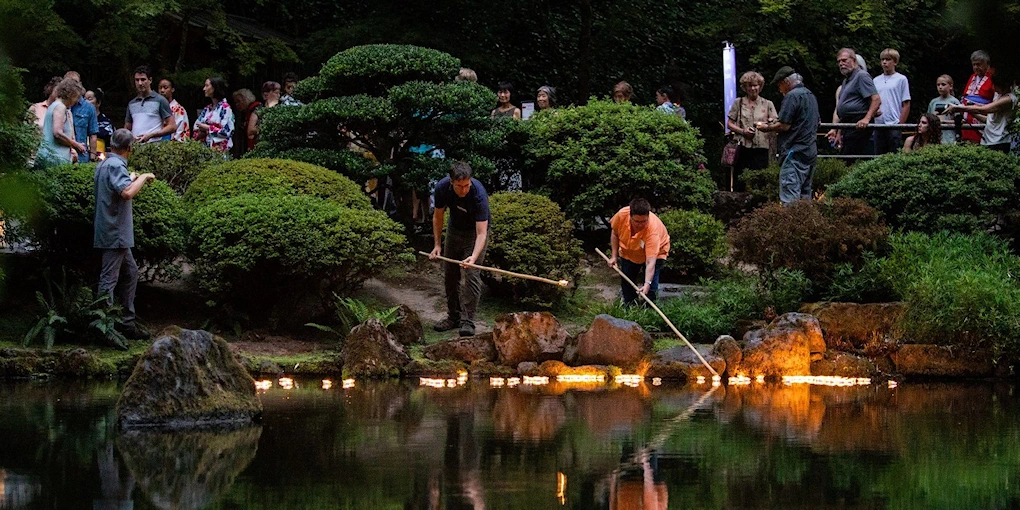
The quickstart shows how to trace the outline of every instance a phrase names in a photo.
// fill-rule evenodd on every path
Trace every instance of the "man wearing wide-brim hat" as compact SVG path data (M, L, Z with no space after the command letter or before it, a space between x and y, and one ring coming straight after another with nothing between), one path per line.
M774 131L779 133L778 141L780 168L780 200L785 206L798 199L812 199L812 179L817 160L817 139L816 135L820 120L817 101L813 93L804 86L802 77L791 67L783 66L778 70L770 84L777 84L780 91L784 96L777 120L772 122L756 122L755 127L760 131Z

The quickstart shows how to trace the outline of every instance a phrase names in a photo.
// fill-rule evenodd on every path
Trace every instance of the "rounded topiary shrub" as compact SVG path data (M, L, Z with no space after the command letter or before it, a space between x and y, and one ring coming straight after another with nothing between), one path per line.
M336 54L323 65L319 77L322 82L314 85L318 90L327 89L339 95L345 95L366 92L372 94L381 93L393 85L410 81L442 82L451 81L460 69L460 60L442 51L410 45L382 44L354 46ZM307 88L314 88L311 83Z
M601 100L592 100L587 105L563 108L537 114L529 122L530 138L524 149L530 161L526 179L560 205L571 219L593 225L598 220L607 220L624 204L637 196L646 197L655 207L708 211L712 204L712 194L715 186L708 172L697 169L705 160L701 153L703 143L697 131L677 115L668 115L647 107Z
M694 211L671 210L658 215L670 236L670 250L666 267L685 276L702 276L712 270L717 264L718 259L726 255L727 251L725 226L711 215Z
M770 201L779 201L779 177L780 167L778 162L774 162L764 169L752 170L745 170L739 178L746 184L746 191ZM816 165L816 169L812 179L812 189L815 194L825 194L830 186L838 182L851 171L849 166L840 160L832 158L819 158Z
M890 227L930 233L946 230L968 233L986 231L1000 219L1020 209L1020 195L1017 188L1017 181L1020 177L1020 162L1017 158L978 146L964 145L942 146L927 146L915 152L890 154L857 165L853 171L829 189L829 195L862 199L879 211Z
M495 193L489 198L492 217L487 258L489 264L502 269L558 280L564 279L574 283L581 274L580 262L583 255L579 241L574 238L572 224L567 220L558 206L546 197L527 193ZM548 307L565 295L565 289L547 284L515 278L505 278L490 282L490 287L506 292L519 302L536 307Z
M356 183L334 172L312 164L280 159L241 159L210 167L203 171L188 189L185 199L193 204L205 204L215 200L252 193L264 195L308 195L328 200L340 206L362 209L371 208L370 200Z
M81 270L89 269L88 264L93 255L94 221L95 208L94 183L95 163L76 165L66 165L27 174L34 184L40 206L34 210L26 221L29 226L31 240L37 243L43 255L54 264ZM140 278L162 280L178 276L180 271L175 259L184 252L187 233L186 211L181 197L164 182L158 180L145 186L132 202L135 245L133 254L139 266Z
M859 265L866 251L876 252L886 241L890 230L879 221L878 212L860 200L842 198L822 201L800 200L786 206L777 203L762 207L743 219L728 235L733 248L732 254L733 260L755 265L767 271L783 268L802 271L813 281L827 281L836 265L849 263Z
M224 162L224 153L210 148L199 142L193 141L184 142L169 142L137 144L132 152L129 164L130 170L139 174L152 172L159 180L167 183L178 193L183 194L200 172L210 165Z
M298 296L317 292L325 305L332 301L332 292L344 294L355 288L374 273L396 261L401 255L405 242L400 225L388 219L384 213L369 209L353 209L334 202L307 195L272 195L243 194L198 205L194 215L190 250L199 284L219 302L250 313L252 317L269 317L280 303L293 304Z

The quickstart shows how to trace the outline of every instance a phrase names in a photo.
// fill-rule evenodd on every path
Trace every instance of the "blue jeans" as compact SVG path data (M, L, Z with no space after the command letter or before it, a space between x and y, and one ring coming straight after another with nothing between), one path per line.
M645 263L637 264L621 257L619 257L620 270L640 288L645 283ZM652 279L648 296L652 301L656 300L657 292L659 285L659 278L661 271L665 264L666 259L656 259L654 275ZM638 299L637 291L625 280L621 277L621 288L623 300L625 304L630 304Z

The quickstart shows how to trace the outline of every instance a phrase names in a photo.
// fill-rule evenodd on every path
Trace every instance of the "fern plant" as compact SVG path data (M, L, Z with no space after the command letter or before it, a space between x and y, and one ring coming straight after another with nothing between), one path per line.
M335 301L334 305L337 327L308 322L306 326L312 327L322 331L336 334L341 341L347 337L352 329L370 319L377 319L385 328L396 322L398 318L397 313L399 307L393 307L379 310L370 308L367 304L360 300L348 297L341 297L334 292Z
M89 287L68 285L65 271L59 283L54 283L47 274L45 294L41 291L36 291L36 298L42 313L40 317L24 337L23 345L27 346L41 336L46 349L51 349L56 342L64 339L83 338L114 346L121 349L127 349L127 339L116 329L123 324L119 307L109 305L106 296L95 297Z

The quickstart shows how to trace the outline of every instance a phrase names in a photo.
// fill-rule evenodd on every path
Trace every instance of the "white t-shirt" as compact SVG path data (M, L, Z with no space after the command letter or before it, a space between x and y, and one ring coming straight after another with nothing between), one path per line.
M1009 133L1008 128L1014 117L1014 109L1019 99L1015 93L1009 93L1012 103L1008 110L995 112L988 115L985 128L982 135L981 145L994 145L1012 142L1012 133ZM993 99L993 103L1001 98L1000 94L996 93Z
M900 120L900 115L903 102L911 100L908 81L906 77L898 72L891 75L887 75L883 73L875 77L873 81L881 99L881 108L882 114L875 122L879 124L898 124Z

